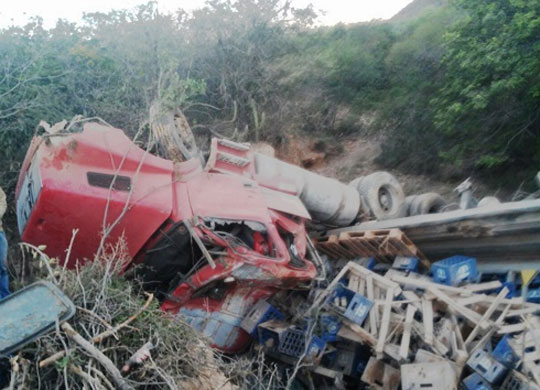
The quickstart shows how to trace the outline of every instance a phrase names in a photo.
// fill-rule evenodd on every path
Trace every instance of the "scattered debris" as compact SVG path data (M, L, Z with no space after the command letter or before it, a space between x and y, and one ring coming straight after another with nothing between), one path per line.
M8 356L47 332L54 330L56 324L69 320L75 313L75 308L73 304L54 284L41 281L32 284L0 300L0 356Z
M151 356L151 351L156 347L150 340L140 348L128 359L126 363L122 368L122 374L127 374L131 368L135 366L140 365Z
M126 240L125 256L115 260L114 272L141 279L150 296L129 314L117 306L115 311L99 306L110 300L93 280L77 281L79 315L92 318L90 325L82 322L77 329L65 321L42 351L40 369L63 364L65 385L75 377L91 388L110 380L116 388L149 387L164 383L171 388L233 388L265 384L264 388L278 388L284 378L288 389L297 377L313 389L314 378L336 388L453 390L462 385L469 390L537 387L540 383L540 356L536 345L540 331L540 283L534 271L520 280L516 272L539 260L540 199L501 204L489 198L477 206L469 179L459 187L461 208L457 210L434 192L406 197L399 182L389 172L376 172L347 185L254 151L251 145L213 138L206 162L182 113L154 106L151 113L152 140L145 151L129 140L121 130L95 123L85 123L79 133L42 126L52 134L35 138L23 164L17 190L17 213L21 238L36 246L46 244L45 253L58 258L62 276L57 280L51 265L45 261L51 278L59 284L71 278L64 276L67 269L78 269L81 261L109 256L114 243ZM164 322L190 325L218 349L227 353L242 352L255 340L256 363L248 363L245 376L232 373L196 340L180 347L173 330L160 321L159 339L170 337L156 346L153 332L137 330L137 338L120 352L112 340L145 317L156 296ZM187 367L163 358L162 349L179 348L189 360L196 353L203 361L183 362ZM97 373L71 362L73 355L82 353L105 371ZM117 325L115 312L123 312L126 319ZM114 359L103 351L102 344L115 351ZM87 284L96 290L89 302ZM181 371L194 366L199 375ZM79 232L77 241L69 234L75 229ZM165 159L151 154L151 149L159 152ZM284 377L276 367L286 367ZM267 361L276 363L268 372ZM260 375L252 377L254 366ZM160 365L159 358L173 374Z
M242 389L258 383L257 375L245 375L245 363L221 359L220 355L211 349L207 340L181 320L164 316L153 296L144 296L137 284L119 276L119 267L125 259L125 244L120 244L97 261L88 263L75 270L63 269L55 260L38 254L26 278L44 278L62 290L75 306L76 310L72 318L56 327L55 321L46 323L53 326L49 332L11 353L11 360L3 352L0 358L0 389L11 384L11 388L46 389L72 388L107 389L133 388L140 389L187 389L189 383L198 384L190 388L221 388L231 390L237 388L228 383L233 376ZM33 306L23 305L19 310L33 309L37 313L52 309L42 287L39 298L33 297ZM0 322L4 323L14 311L7 311L3 300L0 309ZM19 320L20 328L26 329L32 326L32 320ZM34 285L15 293L30 297L26 291L36 292ZM37 265L45 262L50 264L53 274ZM151 349L148 340L155 346L150 357L147 351ZM131 367L128 371L120 369L127 363ZM0 341L3 345L5 334L2 330ZM2 381L4 374L8 375L6 383ZM36 286L42 286L44 282L38 282Z
M359 264L366 262L357 259L347 262L327 285L304 297L303 315L298 315L297 308L287 308L280 302L258 304L257 335L253 330L253 321L247 329L270 356L291 364L290 356L302 358L304 368L331 381L344 375L346 386L364 383L376 389L397 389L400 382L402 390L455 390L460 382L467 389L494 389L511 380L538 385L540 380L536 342L540 335L540 319L534 315L540 312L540 305L516 296L499 280L482 282L477 272L475 259L457 256L435 263L418 273L404 267L405 260L398 257L391 269L380 268L383 263L377 263L373 271ZM295 336L294 353L290 353L292 332ZM271 321L264 322L267 314L274 313ZM316 353L310 354L316 347Z

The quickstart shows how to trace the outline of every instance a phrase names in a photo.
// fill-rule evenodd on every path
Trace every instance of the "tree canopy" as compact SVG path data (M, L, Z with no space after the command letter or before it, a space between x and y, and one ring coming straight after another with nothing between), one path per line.
M448 138L461 141L441 155L445 158L467 161L483 168L496 168L500 166L527 165L540 166L540 0L479 0L474 2L459 0L456 5L467 12L467 16L451 29L445 36L447 48L443 61L445 68L445 81L432 101L436 108L434 126Z
M340 137L383 136L385 140L379 161L389 167L434 174L459 171L461 176L477 172L494 176L508 174L517 181L540 166L540 0L456 0L448 4L442 1L406 21L373 22L329 27L315 26L316 15L312 8L296 9L289 0L209 0L204 7L191 13L180 10L172 14L161 13L154 1L132 9L86 14L81 24L59 21L53 29L45 29L39 17L27 25L0 30L0 146L3 151L1 181L13 186L25 149L40 120L55 122L77 115L98 116L132 134L147 124L149 107L155 99L183 110L197 134L233 137L242 141L268 140L279 144L287 133L296 132L337 142Z

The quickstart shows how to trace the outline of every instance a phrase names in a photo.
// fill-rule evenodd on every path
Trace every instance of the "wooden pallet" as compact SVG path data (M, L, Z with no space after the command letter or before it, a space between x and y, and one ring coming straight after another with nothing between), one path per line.
M397 256L405 256L418 257L425 266L430 266L426 258L421 252L400 229L386 229L384 230L378 230L354 232L344 232L339 235L331 235L320 239L316 241L317 249L334 259L344 258L349 259L360 257L374 257L378 260L384 262L391 262Z
M333 259L341 259L339 258L352 259L359 256L354 254L356 253L350 251L346 247L342 246L337 235L331 235L314 240L314 243L317 249L324 253Z

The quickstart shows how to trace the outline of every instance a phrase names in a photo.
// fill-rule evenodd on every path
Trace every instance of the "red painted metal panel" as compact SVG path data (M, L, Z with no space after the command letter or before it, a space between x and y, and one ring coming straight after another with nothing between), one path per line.
M172 209L172 162L154 156L137 147L122 131L92 123L85 126L83 133L54 137L40 144L33 156L28 156L37 166L42 187L22 234L22 240L36 244L45 244L49 255L63 259L74 229L79 229L72 251L69 266L73 266L73 259L92 258L98 248L104 226L110 226L119 220L108 237L107 243L115 243L122 235L126 239L130 256L134 256L154 232L170 216ZM88 181L88 171L111 176L119 175L129 178L132 190L110 190L109 186L91 186ZM21 195L20 184L17 196Z
M247 310L260 299L267 298L280 289L292 288L300 282L308 282L316 276L315 266L306 259L305 218L291 217L271 209L259 186L253 179L252 167L248 164L233 175L234 167L224 173L203 170L196 159L176 164L149 154L132 143L122 131L92 123L86 125L82 133L35 139L25 161L17 191L19 220L24 240L37 245L45 244L49 255L62 258L71 238L72 230L79 229L68 266L72 267L75 259L92 258L99 245L103 228L116 223L107 241L113 243L123 236L128 245L129 254L139 262L144 260L147 249L152 249L166 231L182 221L190 220L200 238L222 247L225 255L215 258L216 268L204 265L176 287L162 304L162 310L185 317L199 330L214 340L214 345L227 352L239 351L251 340L239 325ZM264 226L264 235L257 231L252 232L257 245L249 246L236 243L216 234L211 227L205 225L205 220L244 221ZM244 158L248 153L223 144L221 150ZM122 177L122 182L113 190L107 179L118 175ZM221 289L220 296L205 296L215 285ZM218 160L218 165L226 168L226 160ZM291 256L291 244L296 252L294 262ZM93 176L89 182L89 171Z

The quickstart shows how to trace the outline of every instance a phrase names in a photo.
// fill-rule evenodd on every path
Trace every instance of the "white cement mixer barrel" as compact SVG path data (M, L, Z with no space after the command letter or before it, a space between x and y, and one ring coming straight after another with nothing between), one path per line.
M262 154L254 153L257 176L265 180L278 180L282 178L294 184L299 196L314 219L326 223L338 226L349 226L359 214L361 203L358 191L354 188L338 181L312 172L302 168Z

